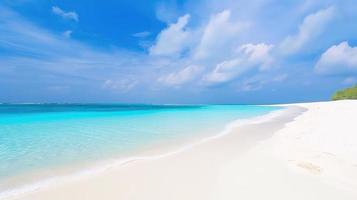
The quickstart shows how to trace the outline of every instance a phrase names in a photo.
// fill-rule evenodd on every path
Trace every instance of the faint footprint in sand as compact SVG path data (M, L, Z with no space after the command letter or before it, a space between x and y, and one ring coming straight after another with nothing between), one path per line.
M312 173L315 174L320 174L322 170L321 167L310 162L301 162L303 161L299 162L298 161L297 166L307 170Z

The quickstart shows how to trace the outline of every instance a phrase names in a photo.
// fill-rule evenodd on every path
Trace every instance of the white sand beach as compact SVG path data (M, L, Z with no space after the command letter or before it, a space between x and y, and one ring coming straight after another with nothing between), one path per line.
M239 199L250 200L272 199L277 200L357 200L357 101L347 101L340 101L294 104L286 105L288 108L270 117L235 127L233 133L214 138L169 155L150 159L134 161L120 167L114 167L102 172L73 181L60 183L12 198L10 199L43 200L62 200L66 199L77 200L122 200L126 199L165 200L187 200L210 199L235 200Z

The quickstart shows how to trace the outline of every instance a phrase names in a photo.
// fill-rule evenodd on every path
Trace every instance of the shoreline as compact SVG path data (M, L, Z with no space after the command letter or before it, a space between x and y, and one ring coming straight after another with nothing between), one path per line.
M280 105L286 108L261 116L231 124L221 134L203 139L196 143L180 148L175 151L163 153L150 158L141 158L134 160L128 160L126 164L110 167L99 173L91 173L78 179L64 182L58 182L54 185L6 199L31 200L41 200L84 199L88 200L107 199L151 199L160 200L203 199L208 200L225 199L246 199L253 200L268 199L315 200L319 199L332 200L342 199L347 200L357 200L357 136L354 132L355 119L357 114L357 101L339 101L337 102L326 102Z
M239 119L229 123L219 133L207 136L193 137L188 140L186 139L179 144L163 144L145 151L139 151L138 155L124 157L108 161L100 161L93 165L82 168L73 172L65 173L61 172L58 176L43 178L27 184L21 184L12 188L0 191L0 199L11 199L36 191L43 190L55 185L68 183L73 181L77 181L90 176L96 176L112 168L120 168L133 162L149 160L155 160L181 153L195 147L196 146L224 136L228 134L232 134L234 129L243 126L260 123L268 121L277 116L282 115L290 109L289 107L282 107L281 110L272 111L266 114L260 116L244 119Z

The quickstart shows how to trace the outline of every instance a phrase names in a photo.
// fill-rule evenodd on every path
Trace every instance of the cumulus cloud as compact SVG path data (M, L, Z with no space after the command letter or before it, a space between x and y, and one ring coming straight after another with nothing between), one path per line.
M357 47L351 47L346 41L331 47L324 52L319 59L315 67L316 72L320 74L331 75L342 75L352 73L357 73Z
M79 17L77 13L73 11L69 11L67 12L63 10L59 7L57 6L53 6L52 8L52 12L57 15L60 16L65 19L72 20L77 22L79 21Z
M212 84L217 84L227 82L232 80L238 77L244 73L250 70L256 69L263 70L268 69L272 62L272 58L270 54L271 50L274 46L263 43L259 44L246 44L242 45L238 48L236 58L229 60L224 61L220 63L215 67L213 71L206 75L204 79L207 83Z
M294 53L298 51L322 33L328 24L333 18L335 13L335 8L332 6L325 9L320 10L317 12L309 15L305 17L302 23L300 24L298 32L294 35L290 35L284 39L280 46L283 54L290 54Z
M210 20L203 30L203 34L197 48L196 49L194 57L197 59L203 59L214 56L223 52L229 51L231 46L234 45L235 41L234 39L238 37L238 32L245 26L237 22L231 22L231 13L229 10L225 10L212 16Z
M187 25L189 21L190 15L186 14L178 19L176 23L170 24L167 28L162 31L161 31L156 40L156 42L149 50L150 55L169 56L177 56L186 48L189 43L188 40L189 40L190 32L186 29L186 25Z
M180 59L171 59L172 62L182 62L189 63L187 66L174 72L171 72L157 79L162 83L175 86L184 84L193 80L193 79L212 83L229 81L243 72L259 65L259 68L263 69L267 68L272 59L270 52L272 45L268 45L263 43L259 44L246 44L236 48L239 44L239 32L246 27L246 23L242 23L233 19L229 10L224 10L211 16L207 22L188 31L186 27L190 16L186 15L179 18L176 23L171 24L158 35L155 44L149 49L150 55L171 56ZM216 65L215 69L212 72L212 65ZM179 56L185 51L183 58Z
M192 81L201 73L203 69L200 66L196 65L190 65L176 72L171 73L166 76L161 77L160 76L159 81L164 83L167 85L179 86Z

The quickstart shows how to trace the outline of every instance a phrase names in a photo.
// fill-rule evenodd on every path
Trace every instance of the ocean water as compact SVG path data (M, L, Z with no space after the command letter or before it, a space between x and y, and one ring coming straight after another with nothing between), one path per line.
M254 117L279 109L275 107L261 106L231 105L213 105L191 106L169 105L134 105L112 104L23 104L19 105L11 104L1 104L0 109L0 181L10 177L25 175L37 171L46 170L63 166L74 165L82 162L97 161L114 158L129 152L136 151L145 146L167 141L175 141L175 139L200 135L210 135L220 133L228 123L236 120Z

